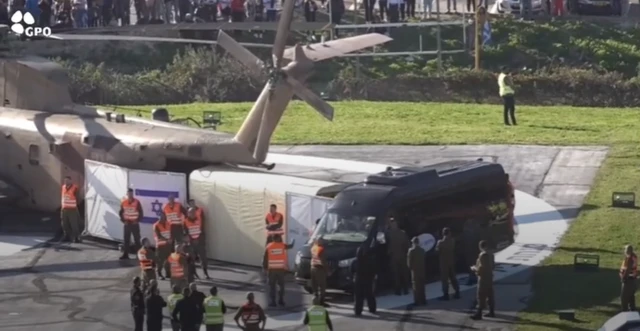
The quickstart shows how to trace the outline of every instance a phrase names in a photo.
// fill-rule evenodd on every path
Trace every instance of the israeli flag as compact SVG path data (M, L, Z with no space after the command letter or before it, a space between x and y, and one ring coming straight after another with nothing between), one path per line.
M492 44L491 43L491 29L489 21L485 21L482 31L482 41L483 46Z
M164 205L168 202L168 197L171 195L175 197L175 201L181 201L179 196L180 192L176 191L150 190L148 189L135 189L134 193L136 197L141 203L144 215L141 223L153 224L157 221Z

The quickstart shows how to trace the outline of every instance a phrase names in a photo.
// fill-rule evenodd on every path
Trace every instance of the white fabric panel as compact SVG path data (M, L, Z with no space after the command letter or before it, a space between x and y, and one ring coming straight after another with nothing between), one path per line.
M212 166L193 171L189 177L189 194L204 211L206 219L206 235L208 246L208 254L212 259L254 266L260 266L265 246L266 236L264 219L271 203L276 204L280 213L285 216L285 231L287 226L287 210L285 206L285 193L290 192L311 195L315 195L319 189L336 183L267 173L259 171L226 166ZM288 238L284 239L289 242Z
M128 170L114 165L89 160L85 160L85 232L92 236L110 240L122 240L123 236L123 230L118 214L122 197L124 196L128 186Z
M294 248L288 251L288 261L289 269L292 271L295 263L295 256L302 246L309 241L313 229L315 225L315 220L321 217L333 200L331 199L315 196L298 194L287 192L286 197L286 209L288 213L287 226L287 237L290 242L295 239L295 243Z
M142 206L144 216L140 225L141 229L141 238L147 237L154 245L153 235L153 224L158 220L158 213L162 210L162 206L167 202L168 195L173 194L176 201L180 202L185 206L187 202L187 190L186 175L181 173L135 170L129 170L129 187L134 189L134 195L140 202ZM122 228L122 223L118 220L117 227ZM123 190L122 196L126 195L126 190Z

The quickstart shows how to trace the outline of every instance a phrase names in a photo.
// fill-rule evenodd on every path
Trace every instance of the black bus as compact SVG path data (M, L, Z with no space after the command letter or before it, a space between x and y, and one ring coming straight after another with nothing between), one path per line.
M388 285L390 278L387 265L386 232L389 220L394 219L410 238L416 236L426 240L423 246L427 252L427 274L437 272L437 255L433 247L443 228L449 226L457 240L457 264L460 271L468 269L470 259L467 247L474 251L473 261L477 255L477 245L480 239L488 240L495 249L501 249L513 243L515 230L513 216L512 192L503 168L500 164L485 162L480 159L476 161L450 161L423 167L408 167L390 168L384 172L368 176L364 182L334 186L321 191L317 194L334 198L333 203L318 222L308 243L297 252L295 271L296 282L310 292L310 249L315 238L322 237L325 243L325 254L329 265L328 288L351 291L355 269L355 254L358 246L369 245L371 254L377 254L380 268L376 276L378 288Z

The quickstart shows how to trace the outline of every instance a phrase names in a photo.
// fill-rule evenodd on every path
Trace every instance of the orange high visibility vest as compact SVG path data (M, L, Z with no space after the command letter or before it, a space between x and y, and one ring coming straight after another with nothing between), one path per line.
M158 237L157 234L156 230L158 230L163 237L169 239L167 240L171 240L171 237L170 224L167 222L163 224L159 221L158 221L153 225L154 231L154 238L156 243L156 247L164 246L165 245L169 242L165 240Z
M324 266L323 262L320 256L323 252L324 251L324 247L314 244L312 247L311 252L312 256L311 263L312 266Z
M196 220L191 220L187 217L185 217L183 222L184 226L187 230L189 236L193 239L198 239L201 234L202 230L202 222L201 218L196 216Z
M245 325L257 325L260 321L259 316L260 318L260 312L258 308L257 304L246 303L248 304L244 304L241 308L242 309L241 318L244 321Z
M272 242L265 248L267 249L268 263L268 270L286 270L286 245L281 242Z
M132 203L126 198L122 200L121 206L123 209L123 217L125 221L133 223L138 221L139 214L138 210L139 202L137 199L133 199Z
M140 266L143 271L146 270L152 270L153 266L153 260L149 259L147 254L148 254L147 250L143 246L138 252L138 259L140 263Z
M175 201L172 209L167 202L164 207L163 210L165 214L168 221L173 224L182 224L181 205L180 203L176 202Z
M636 278L637 276L637 270L638 266L637 261L637 257L634 253L631 257L631 261L632 265L630 266L627 265L627 258L625 257L622 262L622 264L620 268L620 275L624 275L627 269L627 268L631 268L631 272L629 273L629 277Z
M64 209L73 209L77 208L77 204L76 195L78 188L75 184L73 184L68 188L63 183L61 191L61 208Z
M266 213L266 219L269 224L270 225L274 224L278 224L281 221L283 221L283 216L281 213L277 212L276 213L274 217L271 213ZM279 230L271 231L267 231L267 235L272 235L277 234L282 235L284 234L284 230L280 229Z
M184 276L184 269L181 263L182 256L177 253L173 253L169 255L168 261L170 264L171 278L183 278Z
M196 209L195 213L197 218L201 220L202 220L203 216L203 209L199 207L196 207Z

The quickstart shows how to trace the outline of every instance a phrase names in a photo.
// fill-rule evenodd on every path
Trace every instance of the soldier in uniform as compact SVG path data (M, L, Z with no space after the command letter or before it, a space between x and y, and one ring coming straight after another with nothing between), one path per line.
M195 279L201 279L197 273L195 253L194 252L195 250L193 245L188 236L189 235L185 235L185 239L183 240L182 249L181 253L185 261L187 269L187 280L189 284L195 281Z
M438 300L449 300L449 280L455 292L454 297L456 299L460 298L460 291L456 276L455 267L455 241L452 237L449 228L444 228L442 231L443 238L438 241L436 245L436 249L439 254L439 265L442 287L443 295Z
M155 258L154 253L151 249L150 244L148 238L143 238L141 241L142 245L137 254L141 269L141 275L143 283L143 289L146 289L149 284L151 280L155 280L156 278L154 267L155 261L154 263Z
M635 298L637 275L637 258L631 245L627 245L625 248L625 257L623 260L620 270L620 276L622 284L621 291L621 311L636 311Z
M165 214L162 211L159 215L159 220L153 225L155 244L156 242L156 259L157 275L162 280L166 279L161 272L163 267L165 270L165 275L170 278L170 270L169 265L166 264L167 259L171 253L172 247L172 239L170 229L170 223L168 222Z
M171 254L167 259L166 264L170 268L171 272L170 278L172 287L176 285L182 290L187 287L188 283L188 266L186 257L184 253L184 246L180 244L176 244L175 252Z
M489 308L489 313L484 316L487 317L495 317L495 313L494 311L495 305L494 298L493 279L494 259L493 254L489 251L488 242L483 239L479 244L480 251L481 251L476 262L476 265L472 267L478 276L477 297L477 310L475 314L470 317L475 320L481 320L484 307L488 302Z
M275 294L276 290L276 284L279 288L278 297L278 302L281 306L285 305L284 299L285 289L285 279L287 267L286 264L287 250L293 248L295 241L288 245L283 243L281 235L273 235L273 241L267 245L263 258L263 269L267 271L268 278L270 302L269 306L273 307L276 306Z
M253 293L249 292L247 295L247 302L238 309L234 319L239 329L246 331L263 331L266 324L267 319L264 311L259 304L255 303L255 298ZM239 324L241 319L244 325Z
M187 209L187 216L183 222L185 231L188 235L189 242L192 249L189 253L191 253L193 257L199 259L204 273L207 279L211 279L208 274L207 265L206 243L204 227L204 221L202 209L197 207L192 206ZM192 199L189 204L195 205Z
M167 220L170 224L171 237L178 242L182 241L184 238L184 232L183 219L187 212L183 205L179 202L175 201L175 197L173 195L168 195L168 203L163 206L163 211L165 215Z
M412 240L412 246L409 250L407 256L407 264L411 272L412 279L413 283L414 305L418 306L427 304L425 292L425 252L419 244L419 238L415 236Z
M397 224L394 220L390 220L390 227L388 235L389 241L387 245L388 249L388 253L391 265L390 266L393 276L393 280L395 292L395 295L408 294L408 276L409 276L406 263L406 259L408 247L408 239L406 233L402 230L398 228Z
M365 246L360 246L357 251L356 256L356 264L354 288L355 301L354 308L354 312L356 316L360 316L362 313L364 301L366 297L369 310L374 315L376 311L376 301L375 294L373 290L373 283L375 275L375 267L376 265L375 256L369 252Z
M327 268L328 264L324 255L324 243L322 238L318 238L314 244L311 250L312 255L311 264L311 287L315 296L315 297L319 298L319 305L326 305L325 300L326 288Z

